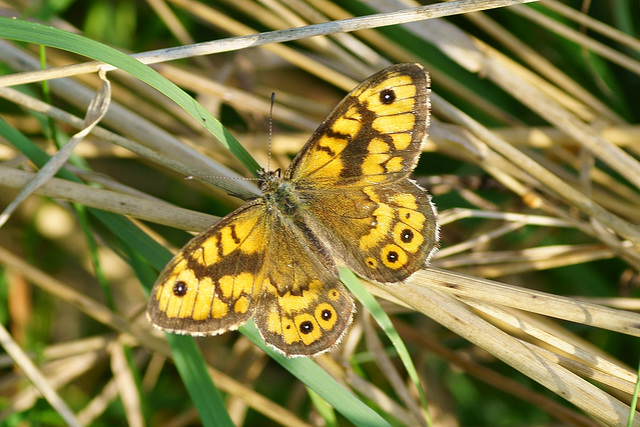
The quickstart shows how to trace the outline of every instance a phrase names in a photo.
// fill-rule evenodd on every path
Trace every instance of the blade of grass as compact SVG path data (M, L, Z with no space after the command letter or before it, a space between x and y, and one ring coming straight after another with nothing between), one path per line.
M251 321L238 329L273 359L332 406L339 412L357 426L390 426L388 422L340 384L310 358L287 358L266 345L259 333L254 323Z
M228 131L223 127L221 123L188 94L148 66L129 56L115 49L98 42L76 34L39 24L10 18L0 17L0 38L45 45L75 53L99 61L107 63L138 78L156 89L170 98L203 124L208 130L238 158L249 171L254 172L260 169L259 165Z
M209 387L208 381L202 381L200 376L204 375L209 378L204 360L200 351L192 337L166 333L166 337L172 348L176 366L187 388L188 392L198 411L198 413L204 425L213 427L222 426L228 426L233 427L233 423L224 404L222 397L218 389ZM175 350L180 348L180 352Z
M197 400L193 401L204 424L210 426L220 425L225 417L220 413L219 408L224 406L219 393L205 367L202 357L198 351L194 351L194 345L192 337L182 337L177 340L170 339L174 358L181 374L185 385L191 396L197 396ZM134 226L132 222L122 216L99 210L88 208L89 212L93 215L118 237L125 246L130 246L134 252L140 255L157 269L161 269L171 257L170 252L161 246L138 228ZM49 156L27 138L0 118L0 133L12 144L38 166L45 164L49 160ZM77 182L81 181L65 169L60 169L58 176ZM151 280L142 283L149 292L151 285ZM227 412L226 417L230 419Z
M637 406L638 396L640 393L640 364L638 370L638 379L635 385L630 408L629 416L627 426L630 427L633 425Z
M421 385L418 374L407 349L388 316L377 301L364 287L354 273L347 269L340 267L340 277L343 282L348 288L367 309L389 338L397 352L409 376L419 392L421 402L426 414L428 424L433 425L429 415L426 397Z

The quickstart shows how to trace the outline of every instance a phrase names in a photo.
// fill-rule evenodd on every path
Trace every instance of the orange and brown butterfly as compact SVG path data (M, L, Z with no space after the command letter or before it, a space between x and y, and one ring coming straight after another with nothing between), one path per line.
M170 332L194 335L215 335L236 329L252 317L265 342L287 356L314 356L332 349L342 340L353 318L355 307L352 299L338 277L338 264L347 266L365 279L384 284L400 282L425 266L436 249L438 240L437 212L428 193L408 178L419 158L426 136L429 119L429 76L420 64L398 64L385 69L368 78L344 98L313 134L282 176L279 171L259 171L259 184L263 194L231 213L187 243L162 270L152 290L147 312L152 325Z

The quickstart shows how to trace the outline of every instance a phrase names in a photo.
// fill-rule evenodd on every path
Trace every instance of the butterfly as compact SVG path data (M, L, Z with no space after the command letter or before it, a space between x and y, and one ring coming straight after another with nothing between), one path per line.
M437 212L429 194L408 177L417 164L427 133L429 118L429 76L421 65L408 63L391 66L369 77L343 99L316 130L286 171L258 171L258 181L262 194L226 216L187 243L161 271L150 295L147 316L155 327L169 332L199 336L220 334L237 328L252 318L266 343L287 356L315 356L332 349L339 344L349 328L355 311L354 302L339 278L338 264L346 266L365 279L382 284L399 283L425 266L437 248L438 240Z

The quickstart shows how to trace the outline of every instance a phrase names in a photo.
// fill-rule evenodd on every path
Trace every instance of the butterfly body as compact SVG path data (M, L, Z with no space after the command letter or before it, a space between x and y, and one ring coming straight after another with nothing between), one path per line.
M197 335L213 335L235 329L252 317L266 342L288 356L313 356L329 350L339 343L350 325L355 309L354 303L338 277L338 264L347 266L363 277L379 283L399 283L427 264L437 245L438 233L435 209L427 192L408 178L419 157L428 125L428 76L419 64L400 64L379 72L361 84L342 101L319 127L282 176L280 171L259 171L258 178L263 195L233 212L186 244L162 271L151 293L148 315L154 325L167 331Z

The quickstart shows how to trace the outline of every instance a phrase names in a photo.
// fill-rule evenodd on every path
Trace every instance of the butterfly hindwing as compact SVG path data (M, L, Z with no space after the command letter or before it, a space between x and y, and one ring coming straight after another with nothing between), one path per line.
M268 217L269 227L269 246L266 250L265 279L258 307L255 313L256 326L267 343L288 356L308 356L320 354L333 348L343 337L351 323L355 307L353 301L338 278L338 270L325 243L320 240L305 226L284 215L275 209Z
M325 276L321 274L317 278L296 287L301 290L296 295L290 291L284 294L270 292L263 295L262 305L255 315L255 321L258 328L265 341L288 356L315 356L330 350L340 342L351 324L355 307L353 301L340 281L334 276Z
M435 251L438 239L437 214L429 194L410 179L405 179L396 183L357 188L346 191L337 191L309 192L304 199L309 202L306 206L313 214L314 219L320 223L317 228L325 234L325 240L332 243L335 256L342 259L343 263L364 278L380 283L394 283L402 281L418 270L424 267ZM332 203L335 199L340 199L340 203Z

